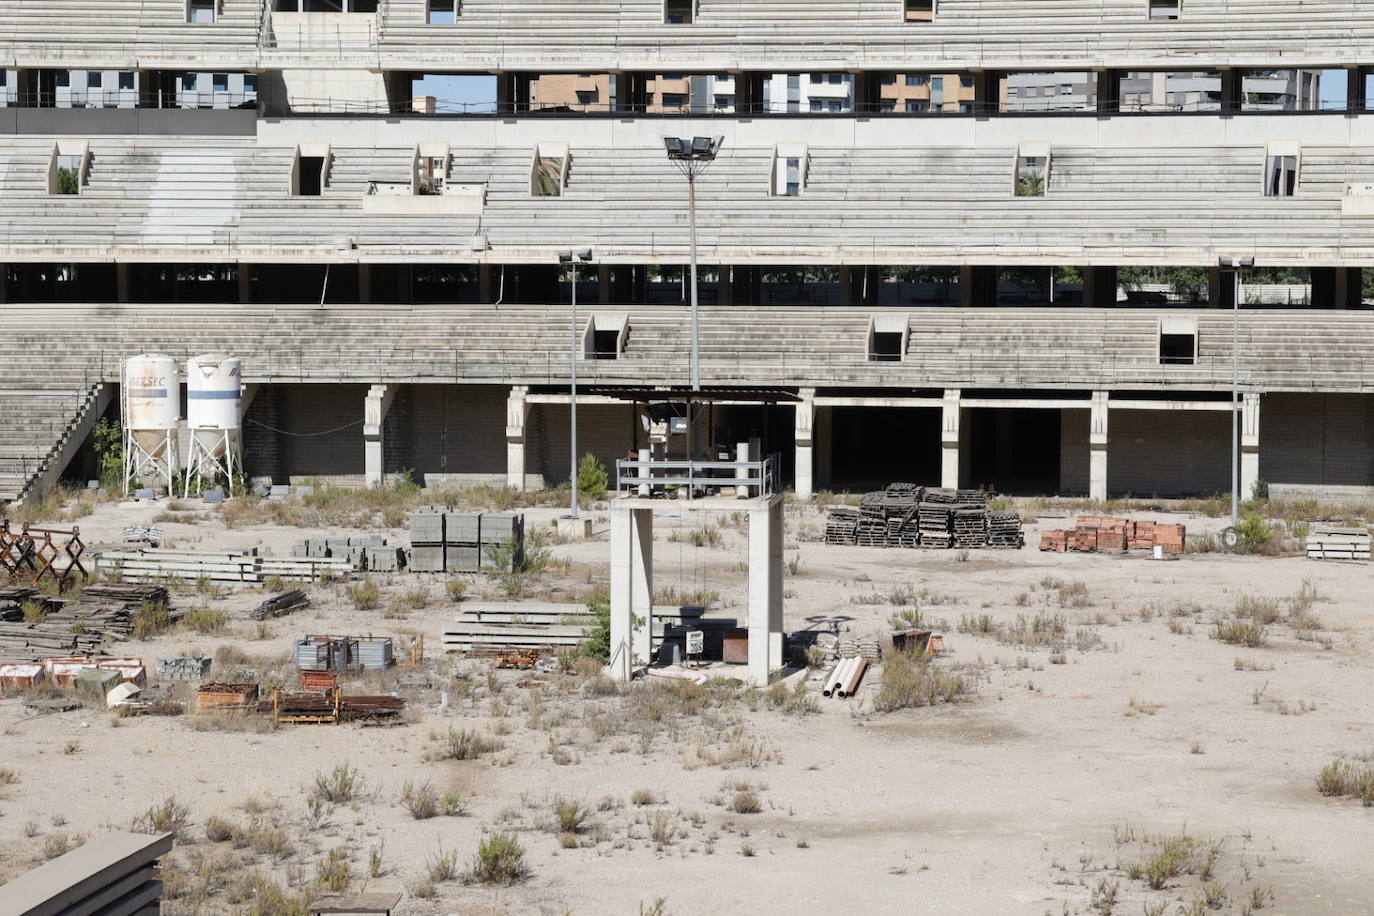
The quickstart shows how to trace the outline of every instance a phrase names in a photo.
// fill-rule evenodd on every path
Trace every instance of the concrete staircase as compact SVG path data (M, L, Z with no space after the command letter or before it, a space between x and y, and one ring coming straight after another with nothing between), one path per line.
M114 386L97 382L84 389L5 389L0 395L0 415L5 418L0 427L0 505L41 497L52 488L108 406ZM6 372L0 372L0 384L8 381Z

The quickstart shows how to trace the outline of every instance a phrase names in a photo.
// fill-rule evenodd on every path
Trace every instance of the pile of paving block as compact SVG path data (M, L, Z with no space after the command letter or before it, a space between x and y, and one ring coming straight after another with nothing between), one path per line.
M1136 521L1110 516L1080 515L1074 528L1065 530L1045 531L1041 534L1040 551L1123 553L1132 550L1152 550L1158 546L1164 553L1181 554L1184 550L1186 532L1183 524L1167 524L1150 521Z
M826 543L846 545L935 549L960 548L1019 548L1024 545L1019 514L1014 511L993 511L989 509L986 495L983 491L948 488L927 488L908 483L893 483L883 490L863 494L858 507L834 507L828 514L824 538Z
M366 536L341 536L309 538L293 546L290 556L294 558L343 559L350 563L354 569L385 572L398 571L406 565L405 546L384 536L370 535Z
M427 506L414 511L409 521L411 539L409 569L416 572L474 572L484 569L494 569L497 565L495 550L512 541L514 546L510 562L517 564L522 560L525 527L524 516L511 513L462 513L442 507Z

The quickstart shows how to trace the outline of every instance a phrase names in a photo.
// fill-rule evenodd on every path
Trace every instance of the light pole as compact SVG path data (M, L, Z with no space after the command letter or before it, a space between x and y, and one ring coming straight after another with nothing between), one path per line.
M1240 474L1240 408L1238 378L1239 357L1238 352L1238 321L1241 292L1240 279L1242 270L1253 267L1255 259L1224 256L1219 259L1219 266L1223 274L1229 271L1233 277L1232 404L1232 454L1231 458L1232 474L1231 527L1223 539L1230 539L1233 548L1238 541Z
M695 393L700 391L700 353L695 202L695 180L717 156L723 143L723 137L698 137L689 138L663 137L667 156L689 180L689 222L691 339L690 377L691 389ZM689 434L696 441L697 402L694 398L689 403ZM695 459L697 444L694 440L689 457Z
M559 263L571 265L572 288L571 293L570 348L570 465L571 501L569 519L578 519L578 487L577 474L578 470L577 419L577 366L579 345L577 321L577 296L578 262L591 262L592 252L589 248L577 252L566 251L559 253Z

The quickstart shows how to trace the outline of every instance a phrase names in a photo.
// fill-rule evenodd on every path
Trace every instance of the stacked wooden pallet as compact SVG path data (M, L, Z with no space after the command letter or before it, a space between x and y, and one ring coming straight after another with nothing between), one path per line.
M1364 528L1359 528L1328 526L1313 526L1306 540L1306 557L1315 559L1371 560L1371 539L1369 531Z
M101 571L131 582L188 581L207 581L222 587L239 588L259 587L272 577L298 581L316 581L327 576L347 577L352 569L352 563L342 558L308 557L277 558L259 555L255 548L237 552L214 553L158 549L145 549L129 551L107 551L98 556Z
M77 655L97 652L109 641L127 639L132 633L134 616L144 604L167 605L169 599L165 588L158 586L126 586L106 584L94 584L87 587L75 602L47 599L35 590L25 587L7 588L0 596L0 608L17 598L20 604L41 603L44 614L41 619L28 620L10 611L0 614L0 661L25 662L53 655Z
M894 483L884 490L864 494L857 510L849 507L834 507L828 514L825 535L826 543L865 546L943 549L951 547L976 548L991 546L1002 548L1018 548L1023 545L1019 515L1014 512L997 512L996 537L993 532L992 514L988 510L986 496L982 491L947 488L923 488L907 483Z

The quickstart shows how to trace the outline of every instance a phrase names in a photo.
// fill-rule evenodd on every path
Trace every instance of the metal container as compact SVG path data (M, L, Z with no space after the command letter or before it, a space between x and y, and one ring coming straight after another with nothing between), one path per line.
M393 663L393 646L391 637L360 637L357 641L357 660L365 670L382 670L390 667Z
M127 359L124 366L123 385L127 410L126 425L136 442L153 457L159 457L167 444L167 432L177 430L180 412L180 382L176 360L166 355L142 354Z
M45 681L46 677L43 665L39 664L6 664L0 666L0 688L8 689L21 688L29 688L37 686Z
M193 357L187 361L187 424L191 429L238 430L241 423L241 360L235 357L216 354Z
M295 646L296 667L300 670L330 670L330 648L327 642L308 638L296 641Z
M75 686L79 692L92 694L99 697L103 700L114 686L124 681L119 671L96 668L85 668L75 677Z

